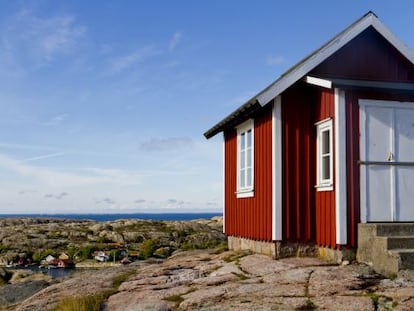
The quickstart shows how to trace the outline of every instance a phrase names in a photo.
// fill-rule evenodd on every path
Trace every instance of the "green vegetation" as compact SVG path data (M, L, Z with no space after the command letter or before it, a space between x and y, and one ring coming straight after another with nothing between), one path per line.
M5 252L11 249L9 248L11 247L6 246L1 243L0 244L0 253Z
M91 258L93 253L96 249L90 245L83 246L85 247L80 248L78 256L79 256L80 260L83 260Z
M158 239L146 239L142 244L140 248L140 256L142 259L146 259L153 256L153 255L155 251L159 246L158 241Z
M39 262L44 259L49 255L56 256L56 254L55 250L50 249L46 249L41 251L33 253L32 258L33 261L38 263Z

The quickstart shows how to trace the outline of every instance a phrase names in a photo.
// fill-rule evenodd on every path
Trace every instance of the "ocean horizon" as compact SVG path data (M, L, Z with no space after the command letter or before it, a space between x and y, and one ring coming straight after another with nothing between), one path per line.
M106 221L113 221L123 219L138 219L149 220L172 221L186 221L198 219L210 219L216 216L221 216L224 214L217 212L218 213L211 212L213 213L107 213L109 214L101 213L73 213L51 214L42 213L20 214L0 214L0 218L47 218L69 219L80 220L93 220L101 222Z

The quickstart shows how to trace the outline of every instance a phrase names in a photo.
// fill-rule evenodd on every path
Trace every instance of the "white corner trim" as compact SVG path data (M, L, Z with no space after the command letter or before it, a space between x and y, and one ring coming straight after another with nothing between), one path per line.
M225 221L226 217L225 210L226 212L225 199L226 188L225 183L225 170L226 172L225 163L226 163L225 158L225 136L223 132L222 151L222 184L223 182L222 188L223 186L222 193L222 203L223 223L223 231L224 235L226 232Z
M282 240L282 127L281 104L281 96L277 96L274 102L272 113L272 186L272 240L277 241Z
M364 165L360 165L360 219L361 223L367 223L367 199L366 195L367 191L366 186L367 186L366 177L367 179L366 173L367 167ZM366 101L359 99L359 105L360 127L360 138L359 142L360 146L360 159L366 159L366 149L365 151L366 143L366 135L365 131L366 125Z
M335 122L334 121L335 151L335 203L336 225L336 244L343 245L347 245L347 186L346 188L347 180L346 149L346 121L345 98L345 91L336 88L334 98Z
M332 87L332 81L315 77L310 76L306 76L304 79L304 80L306 83L325 88L331 89Z

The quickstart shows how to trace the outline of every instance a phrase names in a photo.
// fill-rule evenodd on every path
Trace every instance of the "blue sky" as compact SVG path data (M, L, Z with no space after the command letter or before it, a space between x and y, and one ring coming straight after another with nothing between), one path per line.
M202 133L277 78L283 72L371 9L409 48L414 49L414 1L245 1L239 0L165 1L12 1L0 0L0 213L39 213L96 212L101 213L222 211L222 139L220 135L207 141Z

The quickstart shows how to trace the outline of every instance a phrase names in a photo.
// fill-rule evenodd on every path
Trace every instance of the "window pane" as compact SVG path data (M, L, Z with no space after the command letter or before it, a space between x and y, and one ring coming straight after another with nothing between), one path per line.
M252 147L252 130L248 130L247 133L247 146L248 148Z
M248 150L247 151L247 167L252 167L252 150L250 149Z
M330 131L328 130L322 132L322 154L329 154L330 152Z
M240 136L240 149L243 150L245 149L245 133L242 133Z
M252 170L253 169L249 168L247 170L247 175L246 179L247 177L246 185L247 187L251 187L252 185Z
M245 151L242 151L240 154L240 169L244 169L246 166L246 162Z
M239 182L240 182L239 186L240 188L244 188L245 186L245 170L240 170L240 178Z
M330 179L330 156L326 156L322 157L322 179L326 180Z

